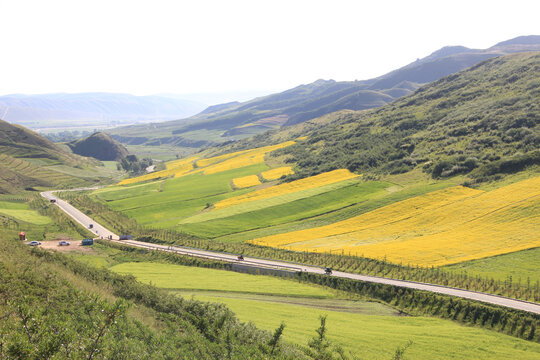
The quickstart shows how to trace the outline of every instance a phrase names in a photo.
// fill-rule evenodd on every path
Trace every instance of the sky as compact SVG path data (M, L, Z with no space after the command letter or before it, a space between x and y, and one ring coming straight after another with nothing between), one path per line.
M461 45L473 48L484 48L520 35L540 35L540 1L514 0L510 1L456 0L451 1L327 0L273 0L269 1L207 0L182 1L152 0L143 1L135 0L0 0L0 95L19 93L30 94L64 92L118 92L138 95L216 93L260 93L281 91L319 79L350 80L372 78L403 66L447 45Z

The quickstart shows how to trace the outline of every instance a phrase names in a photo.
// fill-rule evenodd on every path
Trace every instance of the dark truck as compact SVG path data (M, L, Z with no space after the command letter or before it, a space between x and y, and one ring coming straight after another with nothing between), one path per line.
M92 239L83 239L81 245L85 246L92 245L94 244L94 240Z
M119 238L119 240L133 240L133 235L120 235Z

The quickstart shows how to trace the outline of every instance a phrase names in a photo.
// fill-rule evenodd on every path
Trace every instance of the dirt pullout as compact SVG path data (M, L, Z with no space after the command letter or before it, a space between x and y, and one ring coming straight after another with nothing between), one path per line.
M62 239L56 239L58 240L42 241L40 247L49 250L53 250L65 252L77 252L90 253L94 250L89 246L82 246L80 240ZM63 240L67 241L71 244L68 246L59 246L59 242Z

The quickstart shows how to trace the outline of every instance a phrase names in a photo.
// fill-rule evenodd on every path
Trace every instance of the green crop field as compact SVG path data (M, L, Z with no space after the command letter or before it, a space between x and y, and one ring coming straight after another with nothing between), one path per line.
M522 284L527 284L528 282L532 285L540 281L540 248L525 250L497 256L476 260L466 262L444 267L444 269L460 272L466 272L470 275L485 277L503 280L507 280L511 276L513 282L518 282Z
M38 212L29 208L28 204L24 203L3 201L0 201L0 214L9 216L22 221L37 225L45 225L51 223L51 219L45 216L40 215Z
M286 325L283 339L300 344L305 344L316 335L314 330L319 326L319 315L327 315L328 338L333 342L352 352L361 359L390 359L396 347L405 345L410 339L413 343L406 353L407 359L484 359L488 360L499 359L537 359L540 355L540 344L533 343L481 329L457 325L451 321L422 317L403 317L372 315L326 310L315 310L311 307L289 304L283 304L266 301L239 299L198 294L194 297L199 300L225 303L241 320L253 322L257 327L271 331L278 327L283 320Z
M202 301L221 302L231 308L242 321L252 322L258 327L271 331L278 327L283 320L286 325L283 339L299 344L306 344L315 334L320 315L327 315L328 338L361 358L378 359L389 359L396 347L405 345L410 339L413 343L405 355L412 359L536 359L540 354L540 345L482 329L457 325L451 321L421 317L397 316L395 311L381 304L341 300L339 295L323 288L299 283L289 280L258 275L249 275L219 270L153 263L125 263L114 266L112 270L125 274L131 274L141 281L172 290L186 297L193 297Z
M153 284L158 287L171 289L217 291L289 296L299 297L330 298L336 297L335 293L325 288L313 285L303 284L290 280L268 276L253 275L213 269L191 267L187 266L146 262L129 262L113 266L111 270L123 274L132 274L140 281Z

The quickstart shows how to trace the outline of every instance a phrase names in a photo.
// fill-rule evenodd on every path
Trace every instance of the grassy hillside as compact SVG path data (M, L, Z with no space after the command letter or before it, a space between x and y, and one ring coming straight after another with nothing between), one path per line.
M420 89L413 94L377 110L344 114L331 124L309 132L306 140L279 152L300 167L296 176L305 176L344 167L356 172L387 173L402 173L418 167L429 173L435 178L443 178L466 173L477 179L488 179L499 174L515 172L528 166L540 163L538 128L540 113L538 101L538 74L540 63L540 53L524 53L489 60L472 68L437 81Z
M62 217L60 213L51 218L30 211L21 199L3 199L0 206L5 215L0 212L0 342L0 359L84 358L105 359L131 359L136 358L155 359L172 358L201 359L231 358L307 359L299 348L280 342L272 350L270 333L261 331L250 324L240 322L231 311L221 305L183 299L150 286L139 284L131 277L117 275L105 269L97 269L73 260L58 252L49 252L27 246L18 240L17 231L26 230L30 240L43 240L58 237L47 230L63 224L70 235L80 239L86 234L77 234L78 226ZM21 220L17 210L26 211L25 220ZM40 204L40 212L48 205ZM45 225L42 217L49 218ZM51 207L52 215L56 208Z
M49 188L63 188L93 185L100 182L110 182L114 178L121 175L117 170L107 168L97 160L79 156L64 150L38 134L19 125L13 125L0 120L0 193L17 193L23 191L34 191Z
M118 161L128 155L128 150L108 135L108 134L101 132L97 132L83 139L78 140L68 144L68 145L74 153L79 155L93 158L104 161Z

